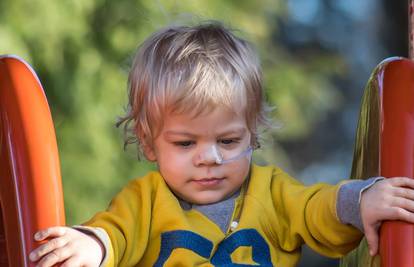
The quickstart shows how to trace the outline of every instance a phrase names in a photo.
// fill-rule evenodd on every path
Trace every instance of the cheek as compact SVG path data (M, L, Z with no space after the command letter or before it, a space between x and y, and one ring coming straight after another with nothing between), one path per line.
M188 168L188 161L182 158L178 157L174 156L176 157L166 157L160 165L165 167L163 168L167 170L170 172L174 172L178 173L183 170L182 169L186 167Z
M250 160L248 159L244 159L239 165L237 168L239 174L242 178L244 182L244 179L249 175L250 165Z
M243 183L243 182L247 177L249 173L250 166L250 162L248 159L244 159L236 162L225 165L226 169L227 172L230 177L234 177L231 179L236 183Z
M170 178L172 176L181 176L185 174L189 169L191 164L191 160L190 160L184 155L178 155L175 153L164 153L159 155L158 160L157 160L159 168L161 172L166 179Z

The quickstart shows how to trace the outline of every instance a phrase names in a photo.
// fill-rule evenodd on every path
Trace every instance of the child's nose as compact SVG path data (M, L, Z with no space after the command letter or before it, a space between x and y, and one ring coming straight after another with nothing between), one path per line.
M206 148L205 148L196 155L194 160L195 165L204 165L217 164L221 164L222 160L222 156L216 145L213 145Z

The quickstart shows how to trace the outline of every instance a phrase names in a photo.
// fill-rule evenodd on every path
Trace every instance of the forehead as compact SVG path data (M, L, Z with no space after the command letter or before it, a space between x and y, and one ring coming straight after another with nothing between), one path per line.
M238 113L222 107L218 107L207 112L202 112L198 114L186 113L179 113L179 114L170 112L164 115L162 132L171 134L172 133L181 133L185 132L192 133L199 135L206 134L219 134L227 132L239 132L247 131L248 129L244 114Z

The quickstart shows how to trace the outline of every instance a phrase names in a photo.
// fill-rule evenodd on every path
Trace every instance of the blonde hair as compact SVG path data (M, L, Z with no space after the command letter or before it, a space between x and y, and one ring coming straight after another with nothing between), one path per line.
M119 119L117 126L124 124L125 146L132 143L137 143L139 148L146 145L150 145L157 136L162 128L163 114L167 112L198 114L213 109L218 106L223 106L237 113L244 112L247 125L253 136L252 145L258 146L258 126L269 126L269 121L267 115L267 108L263 96L261 70L257 55L248 42L235 36L219 22L208 22L193 27L183 26L169 27L157 32L147 39L140 47L134 59L128 80L129 100L125 116Z

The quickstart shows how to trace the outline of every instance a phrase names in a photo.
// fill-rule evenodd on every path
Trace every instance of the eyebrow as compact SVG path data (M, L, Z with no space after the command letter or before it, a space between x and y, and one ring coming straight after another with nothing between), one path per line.
M169 130L164 133L165 136L176 136L174 135L184 136L192 138L196 137L198 135L195 135L191 133L183 131L179 131Z
M169 130L164 133L165 136L174 136L176 135L183 136L191 138L194 138L198 136L197 134L189 133L191 132L181 131ZM218 134L220 135L218 136L240 135L242 135L242 136L246 133L246 129L244 128L237 128L235 129L231 129Z

